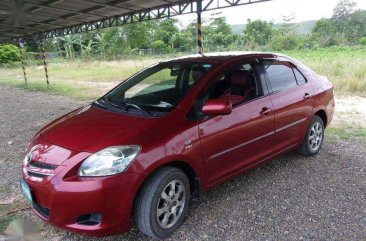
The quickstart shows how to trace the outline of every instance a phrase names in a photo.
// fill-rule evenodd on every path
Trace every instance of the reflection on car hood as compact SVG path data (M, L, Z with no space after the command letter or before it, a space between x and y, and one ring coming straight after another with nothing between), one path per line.
M46 140L57 145L74 150L92 152L100 150L108 146L128 144L139 144L137 143L128 143L134 136L139 135L150 127L160 119L136 116L129 116L125 114L117 113L97 108L89 105L83 108L78 109L52 122L41 131L41 136Z

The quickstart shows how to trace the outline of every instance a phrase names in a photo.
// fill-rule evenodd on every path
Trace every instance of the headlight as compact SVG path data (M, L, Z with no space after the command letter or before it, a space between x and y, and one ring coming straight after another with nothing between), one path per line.
M98 152L90 156L84 161L79 169L78 174L80 176L106 176L116 174L124 171L126 168L133 160L137 155L142 148L138 146L115 146L113 147L109 147Z

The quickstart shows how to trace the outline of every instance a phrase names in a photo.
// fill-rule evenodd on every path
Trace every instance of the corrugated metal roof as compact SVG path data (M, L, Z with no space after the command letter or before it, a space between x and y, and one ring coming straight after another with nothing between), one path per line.
M147 1L141 0L0 0L0 42L11 39L16 40L22 38L29 37L37 39L64 35L83 32L97 29L160 18L176 16L183 14L192 13L197 11L196 0L151 0ZM217 9L266 1L271 0L202 0L202 11Z
M0 3L0 39L15 38L25 36L30 36L39 33L88 23L117 16L124 14L137 12L142 10L163 7L161 6L173 5L179 2L188 2L177 0L152 0L148 1L138 0L53 0L2 0Z

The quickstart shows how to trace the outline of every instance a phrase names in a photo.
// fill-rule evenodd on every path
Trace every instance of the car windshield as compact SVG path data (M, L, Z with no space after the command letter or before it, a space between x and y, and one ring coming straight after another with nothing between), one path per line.
M161 63L153 66L133 76L129 79L118 86L99 100L105 107L117 108L123 111L139 114L154 116L158 116L171 111L188 92L191 88L212 66L212 64L206 63Z

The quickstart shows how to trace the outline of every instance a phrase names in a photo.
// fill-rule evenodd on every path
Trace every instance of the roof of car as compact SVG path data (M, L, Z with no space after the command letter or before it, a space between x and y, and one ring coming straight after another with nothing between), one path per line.
M215 52L200 54L196 54L188 55L168 60L163 62L173 62L177 61L192 62L220 62L228 60L232 58L242 56L242 57L247 56L252 56L255 58L271 58L279 56L279 54L272 53L266 52L259 52L239 51L231 51L227 52Z

